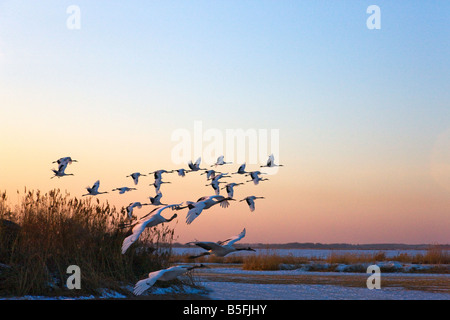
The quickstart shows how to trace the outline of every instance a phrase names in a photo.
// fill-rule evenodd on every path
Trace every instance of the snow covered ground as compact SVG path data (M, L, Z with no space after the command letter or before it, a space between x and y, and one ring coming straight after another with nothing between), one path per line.
M259 284L255 283L221 282L208 281L199 283L209 291L208 298L215 300L450 300L450 294L429 292L414 290L405 290L402 288L383 288L379 290L370 290L366 288L347 287L334 285L280 284ZM72 297L67 297L23 296L25 297L4 298L0 300L87 300L94 299L94 296ZM125 299L125 296L116 292L108 292L100 296L101 299ZM174 293L170 288L156 288L149 294L154 295L162 295ZM190 293L196 295L205 293L197 289L188 290L184 293Z
M209 295L211 299L220 300L450 300L450 294L440 293L436 293L421 291L405 290L401 288L383 288L370 290L366 288L360 288L331 285L279 284L262 284L227 282L206 282L202 284L207 288L212 291Z
M302 269L288 270L244 270L240 268L234 267L234 268L223 266L225 267L220 267L208 268L204 269L197 274L204 274L213 273L218 274L241 275L254 275L265 276L288 275L308 275L312 276L317 275L317 276L321 275L324 276L335 275L360 276L367 277L368 275L364 273L356 272L333 272L311 271L306 271ZM441 277L446 279L450 279L450 274L437 274L415 273L409 273L393 272L391 273L382 273L383 277L430 277L430 276L437 277Z
M390 273L382 273L381 288L371 290L365 287L365 281L369 275L364 273L338 272L317 272L305 271L300 269L294 270L260 271L246 270L239 268L215 267L202 270L200 277L202 285L210 291L209 298L217 300L450 300L450 294L442 291L442 285L436 292L421 290L409 290L401 286L395 287L383 287L384 281L388 279L400 280L404 283L427 281L433 279L444 286L450 282L450 274ZM314 277L330 277L330 284L293 283L286 283L285 279L294 279L298 277L308 277L308 282L314 282ZM345 277L363 283L363 287L336 285L336 278ZM266 283L269 282L277 282L277 279L284 283ZM214 274L216 278L208 277L209 274ZM254 279L263 280L259 283Z

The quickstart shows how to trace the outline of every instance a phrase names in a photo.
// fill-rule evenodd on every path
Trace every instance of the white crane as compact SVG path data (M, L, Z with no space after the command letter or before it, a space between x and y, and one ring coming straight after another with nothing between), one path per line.
M258 199L264 199L264 197L249 196L245 198L239 201L239 202L246 201L249 207L252 212L255 210L255 200Z
M149 197L150 201L152 205L166 205L168 204L164 204L160 202L160 201L162 197L162 193L160 192L158 192L155 197Z
M215 191L215 194L218 195L219 195L220 191L219 183L226 183L219 180L225 177L231 177L226 175L228 174L226 173L220 173L220 174L216 176L212 179L211 183L206 185L206 186L211 185Z
M135 285L133 293L136 295L140 295L142 294L156 283L156 281L169 281L173 280L182 275L188 272L197 268L202 268L207 267L202 264L198 265L193 266L187 265L173 266L166 269L156 271L149 273L148 278L138 281Z
M196 163L192 163L192 161L190 161L188 162L188 166L191 170L192 171L206 170L201 168L200 169L201 157L200 157L194 162Z
M230 198L219 195L214 195L212 196L205 196L197 200L197 202L193 202L187 201L187 206L178 208L181 209L188 207L189 210L186 216L186 224L190 224L200 215L202 211L210 208L215 205L219 204L223 208L228 208L229 204L228 200L235 200Z
M133 202L129 204L126 209L127 211L128 216L130 220L133 219L133 212L134 208L136 208L141 209L143 205L144 206L148 205L150 204L143 204L140 202Z
M72 175L73 177L73 174L64 173L67 167L68 163L66 162L64 163L59 164L58 169L59 170L51 169L55 175L50 178L53 179L55 177L61 178L60 177Z
M171 221L178 216L176 213L170 218L167 219L161 216L161 212L168 208L177 208L182 204L174 204L172 205L165 206L161 208L156 208L150 212L150 213L143 217L133 226L132 230L132 234L125 238L122 245L122 254L124 254L127 250L134 242L138 240L139 237L146 228L150 228L162 223ZM153 212L156 210L155 214Z
M244 163L239 167L237 172L231 174L246 174L249 172L245 171L246 163Z
M214 179L216 175L216 171L214 170L206 170L205 172L201 173L201 175L206 174L207 178L207 180Z
M253 180L249 180L245 182L249 182L254 181L252 182L256 185L258 185L260 181L265 181L270 179L264 178L262 178L258 176L255 177L251 179Z
M112 191L119 191L119 194L125 194L123 193L127 192L134 190L138 190L136 188L122 187L118 188L112 189Z
M227 175L229 173L220 173L219 175L215 175L212 180L219 181L217 180L228 177L231 177Z
M251 179L252 180L245 181L247 182L254 181L252 182L256 185L258 185L260 181L270 180L268 179L259 177L260 174L265 174L267 173L262 173L259 171L253 171L245 175L250 175Z
M97 180L92 187L86 187L86 189L88 192L88 193L81 196L85 196L90 195L94 196L96 195L108 193L109 192L99 192L98 189L101 181Z
M141 172L135 172L125 177L131 177L133 180L135 185L139 184L138 183L138 180L140 176L147 176L144 174L139 173Z
M230 164L233 162L225 162L224 160L224 156L222 155L218 157L216 163L210 167L215 166L217 167L219 165Z
M72 164L72 162L78 162L78 161L73 159L70 157L63 157L57 160L52 162L53 163L58 163L58 165L65 164Z
M207 186L211 185L214 190L216 195L219 195L220 193L220 186L218 186L222 183L226 183L225 182L217 180L215 180L213 179L210 184L206 184L205 186Z
M160 170L155 171L148 173L150 174L154 174L155 181L156 180L160 180L162 179L162 175L163 173L167 173L169 172L163 169Z
M280 167L284 165L278 164L280 165L276 165L274 161L274 156L275 155L271 154L268 159L266 165L265 165L259 167Z
M155 188L156 193L159 193L160 192L160 188L162 184L167 183L171 184L170 183L172 182L164 182L160 179L155 179L155 182L152 184Z
M223 257L233 252L240 251L251 251L255 252L255 250L249 247L243 248L237 248L232 245L246 236L246 229L244 228L242 232L238 235L224 241L218 242L191 242L187 244L194 244L208 251L205 252L199 255L188 257L191 259L197 258L203 256L210 255L214 255L219 257Z
M169 173L176 172L178 173L178 176L185 177L186 173L190 172L191 171L181 168L183 169L176 169L169 171Z
M224 187L221 189L226 189L227 194L229 198L233 198L234 192L234 187L235 187L239 185L243 185L243 183L229 183Z

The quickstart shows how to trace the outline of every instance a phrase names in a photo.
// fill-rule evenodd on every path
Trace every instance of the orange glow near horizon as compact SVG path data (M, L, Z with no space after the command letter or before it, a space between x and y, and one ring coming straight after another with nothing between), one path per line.
M180 212L178 218L170 224L175 227L175 241L183 243L195 240L216 241L236 234L246 227L247 235L244 242L255 243L315 242L328 243L446 243L448 226L440 221L446 221L450 207L446 197L448 192L431 179L425 185L423 177L415 184L414 175L398 171L396 175L390 175L388 170L361 171L356 168L344 170L319 170L306 165L300 168L295 162L284 159L285 167L279 169L277 174L267 176L271 180L261 182L257 187L250 183L235 188L235 197L238 201L248 195L263 196L267 199L256 200L256 210L252 213L244 202L232 201L228 209L217 207L205 211L190 225L185 224L185 210ZM2 172L3 189L7 189L10 201L14 205L18 198L14 190L22 192L24 188L46 191L56 188L69 192L72 197L79 197L86 192L85 188L100 179L100 191L109 191L106 195L96 196L101 200L107 200L118 209L134 201L149 202L148 196L155 196L152 176L141 177L137 186L126 176L136 171L146 174L159 168L168 170L187 166L170 164L163 156L156 159L136 158L135 165L130 168L130 153L115 152L103 153L109 146L100 146L95 158L89 158L90 153L75 152L78 162L69 165L66 172L76 175L66 177L50 179L53 158L37 153L18 152L13 155L17 161L10 161L9 169ZM163 194L162 202L170 204L196 200L202 196L214 194L211 186L206 186L206 177L198 172L190 172L183 179L175 173L163 174L163 180L172 183L162 185L161 190ZM135 187L139 190L120 195L110 190L123 186ZM232 164L217 168L224 172L234 172L239 165ZM148 206L135 210L136 217L142 216L150 210ZM225 181L242 182L249 178L235 175ZM257 170L257 165L249 165L247 170ZM2 166L6 166L4 154Z

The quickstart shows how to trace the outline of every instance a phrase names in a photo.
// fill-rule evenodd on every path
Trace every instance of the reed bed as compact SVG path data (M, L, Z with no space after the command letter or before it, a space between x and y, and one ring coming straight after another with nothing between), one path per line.
M250 270L278 270L283 266L289 266L293 268L297 268L312 262L317 262L326 264L330 267L326 268L321 267L316 271L330 271L340 264L350 265L365 264L374 264L378 262L396 261L403 263L426 265L437 265L432 270L439 272L448 272L446 265L450 264L450 256L448 251L439 246L430 246L427 250L425 254L420 254L411 255L406 253L402 253L388 258L384 252L366 253L350 252L341 253L337 251L332 252L325 258L295 256L291 255L280 255L275 252L277 251L261 253L254 255L250 255L242 257L243 261L243 269ZM309 270L315 270L313 265Z
M276 253L269 250L259 254L246 256L243 265L243 269L248 270L279 270L281 265L291 265L300 266L309 262L309 260L305 257L301 257L295 256L291 254L282 256Z
M373 263L383 261L395 261L404 263L421 264L430 264L443 265L450 264L450 256L449 251L444 249L440 246L436 245L432 245L427 249L425 254L418 253L413 255L406 253L400 253L394 256L387 258L384 252L377 252L372 254L356 253L340 253L334 250L325 260L326 262L331 263L349 264L362 263Z
M44 194L39 191L26 191L16 208L9 207L6 193L0 193L0 295L5 296L40 295L66 295L99 294L99 289L106 288L125 293L123 286L135 282L154 270L167 267L169 263L174 230L164 225L146 230L138 242L131 247L125 255L121 254L121 245L129 230L118 227L127 221L124 207L118 210L107 203L100 203L98 199L86 198L81 199L71 198L69 194L56 189ZM69 274L66 269L71 265L79 266L81 273L81 290L69 290L66 285Z
M387 261L386 256L384 252L370 253L356 253L358 252L352 253L347 252L345 253L340 253L333 250L324 261L331 264L348 264L369 263L373 263L381 261Z

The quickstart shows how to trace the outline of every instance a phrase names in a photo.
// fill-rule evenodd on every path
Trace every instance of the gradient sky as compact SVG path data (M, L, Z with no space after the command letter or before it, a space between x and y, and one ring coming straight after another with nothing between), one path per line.
M228 1L8 1L0 0L0 189L6 190L13 204L17 203L16 190L60 188L77 197L85 193L85 187L100 179L100 190L133 185L126 175L136 171L146 173L160 169L173 169L187 166L173 163L171 152L176 144L170 137L179 128L193 133L195 121L201 121L204 130L211 129L225 133L226 129L280 130L278 162L286 165L259 186L245 185L234 190L237 200L251 194L265 197L252 214L243 203L233 203L228 209L214 208L204 212L192 225L185 225L183 211L174 225L178 242L222 240L247 228L246 242L450 243L450 37L448 1ZM212 194L203 177L192 174L183 179L169 174L165 180L173 183L162 187L164 202L177 203ZM99 196L120 207L134 201L146 202L154 193L151 177L143 177L137 191L122 196L111 194ZM52 161L68 154L79 161L67 168L74 176L51 180ZM81 30L70 30L66 27L67 7L77 4L81 11ZM381 30L368 30L366 7L374 4L381 8ZM237 169L238 163L226 167L225 172ZM140 209L137 216L147 213L147 209ZM258 169L254 163L248 169Z

